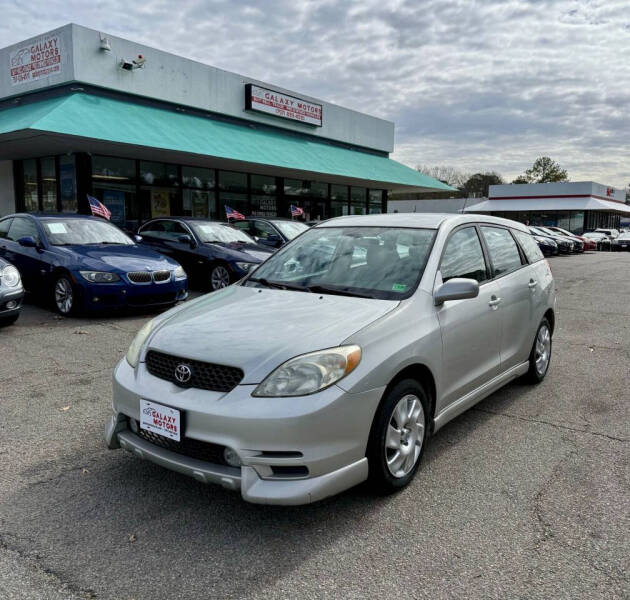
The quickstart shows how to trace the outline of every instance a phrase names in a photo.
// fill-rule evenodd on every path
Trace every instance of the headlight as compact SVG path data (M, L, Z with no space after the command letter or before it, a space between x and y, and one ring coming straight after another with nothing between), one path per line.
M188 276L183 268L184 267L179 266L177 267L176 267L173 273L175 279L179 280L184 279Z
M127 352L126 357L127 362L134 368L137 366L141 349L143 345L154 326L154 318L145 324L139 331L130 346Z
M243 262L236 262L237 267L242 270L246 272L255 267L257 263Z
M350 345L309 353L290 359L272 372L254 391L252 395L258 397L276 397L299 396L311 394L327 388L340 380L355 369L361 358L361 348L356 345Z
M120 277L116 273L95 271L79 271L80 275L89 282L94 283L109 283L119 281Z
M20 283L20 275L18 269L11 265L8 265L1 270L0 273L1 276L0 283L4 283L5 286L10 287L17 287Z

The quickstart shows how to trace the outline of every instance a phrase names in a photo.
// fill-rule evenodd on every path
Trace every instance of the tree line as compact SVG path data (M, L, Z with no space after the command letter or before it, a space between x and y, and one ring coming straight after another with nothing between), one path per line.
M424 174L431 176L457 189L463 197L488 197L489 185L494 185L506 183L503 177L496 171L490 171L467 174L451 166L434 166L420 165L416 169ZM516 184L533 183L563 182L569 180L567 171L551 158L546 156L541 156L535 160L532 166L511 182ZM445 192L446 196L452 196L453 192ZM431 197L437 197L434 191Z

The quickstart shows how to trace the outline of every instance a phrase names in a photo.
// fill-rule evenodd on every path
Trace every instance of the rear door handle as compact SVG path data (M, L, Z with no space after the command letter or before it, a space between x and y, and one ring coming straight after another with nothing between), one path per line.
M529 283L528 282L528 287L532 289L536 287L538 281L531 279Z
M488 305L494 309L495 308L500 304L502 300L500 297L492 296L490 302L489 300Z

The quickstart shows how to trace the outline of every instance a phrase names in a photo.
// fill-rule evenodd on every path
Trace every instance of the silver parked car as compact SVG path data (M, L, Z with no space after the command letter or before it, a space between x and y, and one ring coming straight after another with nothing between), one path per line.
M525 226L510 220L476 215L389 214L335 218L312 228L274 254L241 282L173 309L153 319L142 328L114 372L114 413L106 425L106 439L110 448L122 447L138 456L197 479L240 491L246 501L274 504L303 504L335 494L367 479L382 492L403 488L414 476L429 436L449 421L517 376L539 383L545 376L550 362L555 315L555 293L551 269Z

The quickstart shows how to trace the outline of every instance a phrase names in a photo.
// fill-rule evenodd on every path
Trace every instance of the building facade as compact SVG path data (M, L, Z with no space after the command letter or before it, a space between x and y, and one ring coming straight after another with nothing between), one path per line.
M303 220L318 220L345 214L386 212L387 190L442 190L450 187L388 158L394 144L394 124L311 97L72 24L53 31L0 50L0 216L14 211L89 212L87 196L92 194L110 209L112 222L131 230L147 218L178 214L225 220L225 205L247 215L290 217L291 205L303 208Z

